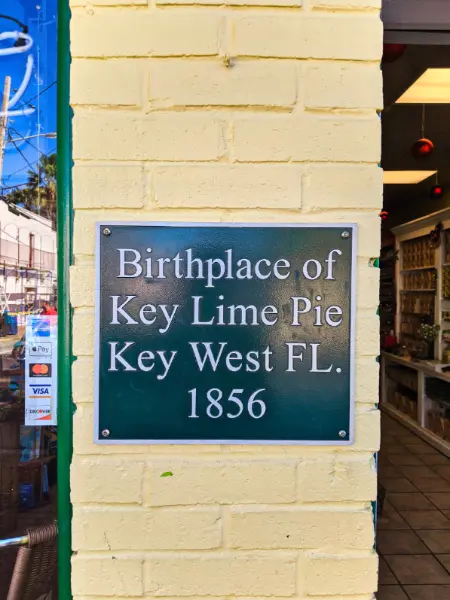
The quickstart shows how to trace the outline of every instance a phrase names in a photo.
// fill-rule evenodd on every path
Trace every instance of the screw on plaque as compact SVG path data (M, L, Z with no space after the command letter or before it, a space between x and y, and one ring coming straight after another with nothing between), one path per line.
M341 238L346 239L348 239L350 237L350 233L347 231L343 231L341 234Z
M103 429L101 433L102 437L106 438L110 436L110 430L106 429Z
M339 433L339 437L344 438L346 437L347 433L345 430L340 430Z
M103 235L107 236L111 235L111 230L108 228L104 228L103 233Z

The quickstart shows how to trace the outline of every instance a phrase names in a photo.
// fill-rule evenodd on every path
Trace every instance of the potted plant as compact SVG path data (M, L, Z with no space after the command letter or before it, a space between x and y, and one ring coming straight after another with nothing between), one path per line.
M427 356L422 357L430 359L434 358L434 342L438 334L440 329L440 325L431 325L422 323L418 330L418 336L426 343L427 353L426 351Z

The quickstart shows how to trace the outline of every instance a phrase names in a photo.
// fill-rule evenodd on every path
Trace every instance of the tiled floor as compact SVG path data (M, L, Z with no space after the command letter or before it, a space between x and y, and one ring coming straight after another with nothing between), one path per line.
M383 413L381 433L382 439L379 457L379 483L386 491L383 510L377 524L377 549L380 556L380 568L378 600L450 600L450 460L414 434Z

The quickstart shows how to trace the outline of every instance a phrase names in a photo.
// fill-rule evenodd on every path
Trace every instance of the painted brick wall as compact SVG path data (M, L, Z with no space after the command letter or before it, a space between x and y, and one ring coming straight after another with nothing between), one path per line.
M73 534L73 592L76 600L107 598L203 598L207 600L279 598L337 600L371 600L376 586L377 572L371 504L377 495L373 454L379 445L378 372L377 270L368 267L368 258L379 254L379 209L381 205L380 124L376 111L382 104L380 66L382 27L379 16L381 0L149 0L72 0L72 80L75 231L75 262L71 274L71 297L74 308L74 403L74 456L72 468ZM93 441L93 375L94 223L102 219L115 220L317 222L357 222L359 226L357 312L356 445L347 448L210 446L186 447L94 446ZM171 470L174 477L160 478L161 473Z

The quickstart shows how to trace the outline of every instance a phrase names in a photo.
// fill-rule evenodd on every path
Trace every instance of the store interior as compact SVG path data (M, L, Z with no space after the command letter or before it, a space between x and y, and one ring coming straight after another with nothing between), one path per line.
M382 244L379 262L372 263L380 268L380 406L382 411L381 448L378 459L379 477L377 527L377 549L380 555L380 568L378 600L448 600L450 596L450 45L385 44L383 57L384 109L382 116L382 166L384 170L384 202L381 214Z

